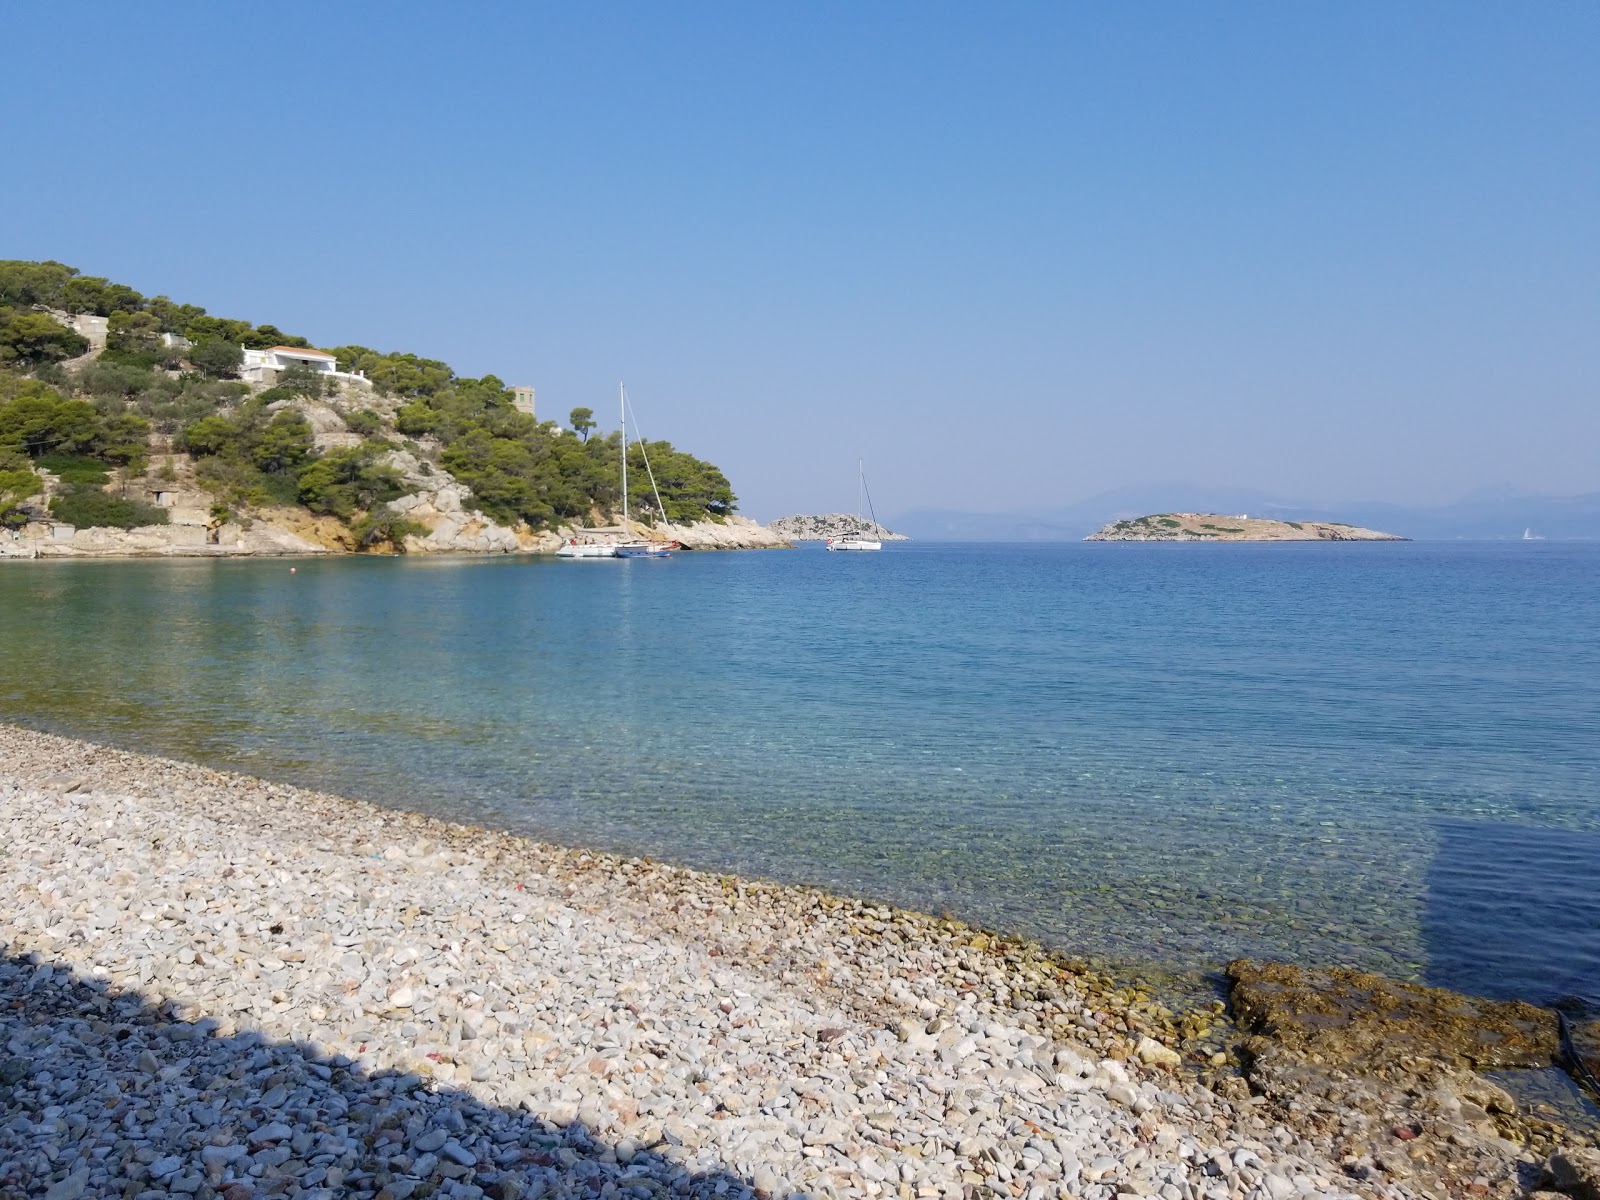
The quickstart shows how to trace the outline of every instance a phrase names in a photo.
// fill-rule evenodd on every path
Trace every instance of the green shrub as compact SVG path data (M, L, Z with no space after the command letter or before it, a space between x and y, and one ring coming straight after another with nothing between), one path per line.
M207 340L199 343L190 350L189 359L200 372L213 379L235 378L242 364L242 351L239 346L222 340Z
M404 539L409 536L425 536L430 532L426 526L396 513L386 504L380 504L354 522L351 527L361 547L368 548L381 543L388 543L396 552L405 553Z
M143 370L148 370L164 364L168 355L159 349L148 349L124 347L107 347L96 361L102 363L111 363Z
M0 308L0 363L17 363L28 366L75 357L84 353L89 347L88 340L44 313Z
M109 473L106 463L93 459L79 456L57 455L46 455L37 460L38 466L55 474L67 485L102 485L108 481Z
M373 437L381 433L384 428L383 420L375 413L369 410L360 410L346 415L344 419L349 430L365 438Z
M129 529L145 526L167 524L169 519L167 510L142 502L112 496L93 486L77 484L60 493L51 501L50 512L55 519L79 528L102 527Z

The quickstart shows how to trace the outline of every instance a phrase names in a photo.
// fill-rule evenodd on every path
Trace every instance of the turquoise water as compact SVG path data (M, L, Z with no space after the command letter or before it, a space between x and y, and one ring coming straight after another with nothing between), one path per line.
M1600 997L1600 544L891 546L880 555L686 554L664 561L352 559L286 562L16 562L0 564L0 717L557 839L839 889L967 918L1130 966L1194 971L1242 954L1355 964L1493 995Z

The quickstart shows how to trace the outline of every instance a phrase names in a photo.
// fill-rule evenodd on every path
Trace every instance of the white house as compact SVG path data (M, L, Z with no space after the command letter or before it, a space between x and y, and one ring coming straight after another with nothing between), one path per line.
M271 383L275 382L279 371L291 366L308 368L316 372L345 379L366 379L361 372L349 373L337 371L337 358L328 352L307 348L277 346L264 349L244 349L239 377L248 381Z

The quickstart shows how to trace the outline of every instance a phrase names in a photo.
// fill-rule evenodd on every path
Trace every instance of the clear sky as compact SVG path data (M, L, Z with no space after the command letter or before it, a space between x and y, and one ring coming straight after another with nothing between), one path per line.
M0 11L9 102L0 175L0 257L56 258L98 275L332 343L409 350L537 388L542 416L587 404L609 418L617 379L626 379L645 431L719 463L754 517L854 506L856 458L865 458L879 510L1045 508L1123 484L1180 480L1263 488L1299 497L1439 502L1486 483L1570 493L1600 488L1600 9L1588 0L1269 3L711 3L142 5L11 0Z

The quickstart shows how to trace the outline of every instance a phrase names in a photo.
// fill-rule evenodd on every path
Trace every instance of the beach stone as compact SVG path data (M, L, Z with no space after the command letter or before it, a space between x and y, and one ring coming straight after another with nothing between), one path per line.
M1141 1062L1154 1065L1177 1066L1182 1063L1182 1056L1175 1051L1147 1036L1139 1039L1135 1050Z
M435 1128L427 1131L417 1137L413 1142L413 1148L421 1152L435 1152L440 1150L445 1144L450 1136L444 1128Z
M1551 1155L1544 1167L1543 1183L1577 1200L1600 1200L1600 1149L1582 1148L1565 1148Z
M88 1186L89 1172L85 1170L73 1174L50 1185L43 1193L44 1200L76 1200L85 1195Z
M260 1127L249 1135L248 1141L250 1146L258 1146L285 1141L293 1136L294 1130L287 1124L280 1122L271 1122Z
M440 1156L461 1166L468 1167L476 1165L478 1161L477 1156L452 1140L445 1142L439 1150Z

